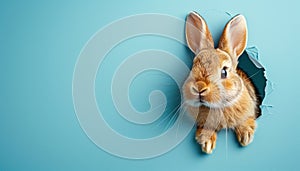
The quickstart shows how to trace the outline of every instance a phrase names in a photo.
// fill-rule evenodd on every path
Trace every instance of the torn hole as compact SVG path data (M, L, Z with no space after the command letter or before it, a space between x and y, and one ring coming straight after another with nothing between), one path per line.
M269 80L267 79L264 66L259 62L259 53L257 47L253 46L251 47L247 47L243 54L239 57L239 62L238 67L246 73L253 84L255 88L257 97L259 102L260 109L258 117L262 115L262 111L268 111L269 108L273 108L273 106L271 105L263 104L263 102L267 95L268 95L273 92L274 88L273 87L273 83Z

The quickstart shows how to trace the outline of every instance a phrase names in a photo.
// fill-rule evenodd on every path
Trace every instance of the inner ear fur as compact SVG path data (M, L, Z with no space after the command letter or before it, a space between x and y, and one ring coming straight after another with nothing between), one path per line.
M231 57L233 61L233 62L237 61L239 57L242 54L246 47L247 41L247 26L245 18L243 15L238 15L234 17L226 24L219 42L218 48L228 53Z
M198 54L201 50L209 48L214 48L214 42L210 32L208 28L207 24L203 18L197 13L196 12L192 12L187 16L186 23L186 29L185 27L186 35L186 39L188 47L195 53L193 54Z

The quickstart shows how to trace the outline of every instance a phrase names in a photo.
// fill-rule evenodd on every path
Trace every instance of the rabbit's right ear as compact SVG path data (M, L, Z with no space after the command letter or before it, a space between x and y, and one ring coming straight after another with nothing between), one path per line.
M200 15L195 12L191 12L187 17L186 22L186 34L186 39L188 47L195 53L193 54L198 54L202 49L213 48L214 48L214 42L212 38L211 34L205 21Z
M241 15L238 15L234 17L226 24L222 35L219 42L219 48L229 54L235 63L236 63L238 59L246 48L247 40L247 26L246 22L245 17Z

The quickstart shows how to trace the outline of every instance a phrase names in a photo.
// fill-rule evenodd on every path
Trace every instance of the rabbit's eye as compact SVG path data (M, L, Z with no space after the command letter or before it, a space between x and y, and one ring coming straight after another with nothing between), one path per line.
M222 79L227 78L227 70L226 72L227 68L228 67L223 67L223 69L221 71L221 77Z

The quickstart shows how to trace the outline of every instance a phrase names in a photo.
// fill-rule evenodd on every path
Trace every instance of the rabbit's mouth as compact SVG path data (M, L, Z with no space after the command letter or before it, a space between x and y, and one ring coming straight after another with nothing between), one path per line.
M204 106L210 108L217 108L222 109L226 107L229 107L233 105L233 102L232 101L228 101L224 100L226 101L212 102L207 101L204 99L198 98L196 99L186 100L186 103L191 106L194 107L199 107Z
M221 103L215 103L209 102L201 98L196 98L198 99L186 100L185 104L186 102L189 105L193 107L198 107L205 106L211 108L220 108L223 106L219 104Z
M204 107L205 106L209 108L221 108L224 106L219 103L213 103L204 101L201 103Z

